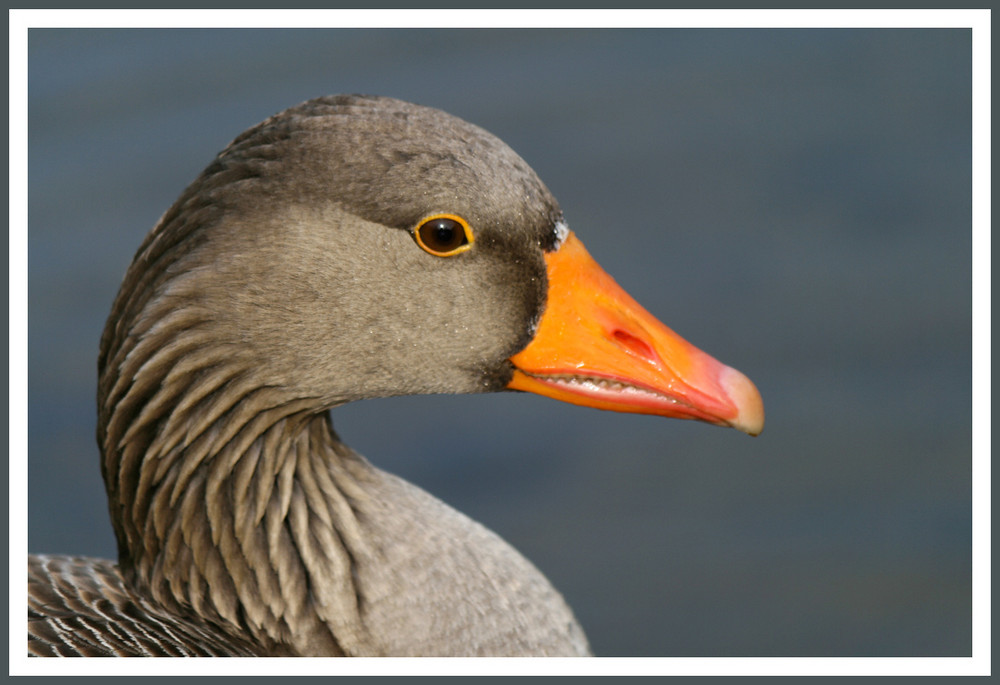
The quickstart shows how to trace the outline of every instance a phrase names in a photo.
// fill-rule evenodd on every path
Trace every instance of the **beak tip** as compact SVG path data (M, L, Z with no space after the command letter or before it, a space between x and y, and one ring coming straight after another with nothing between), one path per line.
M719 378L721 383L737 411L736 417L728 421L729 425L752 436L759 435L763 431L765 417L763 403L760 393L752 381L743 374L727 366Z

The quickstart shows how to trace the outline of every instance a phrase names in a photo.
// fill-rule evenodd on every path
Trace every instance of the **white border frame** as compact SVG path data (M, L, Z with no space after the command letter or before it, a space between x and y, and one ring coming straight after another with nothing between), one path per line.
M9 580L9 674L14 675L121 675L136 674L179 675L475 675L911 675L991 675L991 75L991 12L982 10L522 10L48 10L9 10ZM29 28L132 28L147 27L192 28L358 28L501 27L584 28L594 27L721 28L930 28L935 27L972 28L973 37L973 656L948 658L704 658L490 659L295 659L156 659L28 659L24 654L27 534L27 463L27 301L27 34Z

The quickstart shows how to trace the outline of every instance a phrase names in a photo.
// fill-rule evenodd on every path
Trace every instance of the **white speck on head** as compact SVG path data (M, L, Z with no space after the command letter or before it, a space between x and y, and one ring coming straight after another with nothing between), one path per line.
M559 220L554 227L555 237L554 250L558 250L569 235L570 230L567 224L563 220Z
M533 316L528 328L529 337L533 339L537 331L541 318L541 313L538 313Z

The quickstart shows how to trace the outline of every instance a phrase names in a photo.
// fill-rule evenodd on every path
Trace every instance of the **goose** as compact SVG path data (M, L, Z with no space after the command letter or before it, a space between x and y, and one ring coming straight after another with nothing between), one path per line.
M560 594L532 564L494 533L413 485L378 469L338 439L328 410L354 400L412 394L524 391L599 409L699 420L757 435L765 422L761 396L750 379L692 346L642 308L591 258L550 192L523 160L491 133L441 111L385 97L341 95L312 99L271 117L236 137L182 194L145 238L124 278L100 341L97 436L119 561L52 555L29 555L28 649L30 655L325 656L585 656L591 653L585 633Z

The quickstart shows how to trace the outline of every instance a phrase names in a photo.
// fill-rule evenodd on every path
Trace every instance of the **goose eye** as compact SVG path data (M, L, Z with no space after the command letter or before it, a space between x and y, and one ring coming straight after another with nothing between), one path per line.
M458 215L442 214L430 217L422 221L414 231L414 236L418 244L427 252L436 256L451 256L469 249L474 241L472 232L467 222Z

